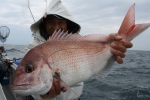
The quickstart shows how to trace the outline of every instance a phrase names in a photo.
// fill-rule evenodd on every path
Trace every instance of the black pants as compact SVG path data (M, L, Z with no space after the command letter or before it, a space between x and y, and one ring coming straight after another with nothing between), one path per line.
M0 63L0 83L2 83L4 77L6 72L7 72L7 69L4 69L2 65Z

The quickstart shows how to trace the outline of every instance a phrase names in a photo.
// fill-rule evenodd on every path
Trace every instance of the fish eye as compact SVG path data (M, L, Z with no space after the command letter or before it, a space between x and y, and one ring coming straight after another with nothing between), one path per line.
M26 73L30 73L34 71L34 66L30 64L26 64L25 67L25 71Z

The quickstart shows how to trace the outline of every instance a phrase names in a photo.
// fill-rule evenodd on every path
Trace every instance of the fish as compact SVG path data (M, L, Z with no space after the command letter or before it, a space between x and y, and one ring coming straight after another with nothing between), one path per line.
M106 69L111 68L109 64L111 62L115 62L110 59L112 59L114 55L113 55L110 50L111 50L110 44L114 41L110 38L110 35L98 34L91 34L83 36L78 34L69 34L66 32L60 31L55 31L53 34L46 42L35 47L29 51L27 53L23 58L16 70L12 84L12 88L15 93L22 95L39 95L46 94L50 89L52 85L57 72L58 73L61 80L60 83L62 87L67 85L64 84L66 84L70 87L75 85L81 82L87 81L89 79L93 76L101 73ZM149 27L150 27L150 23L136 24L135 23L135 15L134 11L135 7L134 3L129 9L126 14L118 32L119 35L123 37L124 40L130 41L132 40Z

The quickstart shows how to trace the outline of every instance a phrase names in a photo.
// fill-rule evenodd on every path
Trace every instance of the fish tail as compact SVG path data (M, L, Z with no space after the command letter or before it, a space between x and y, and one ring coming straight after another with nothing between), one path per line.
M135 8L135 2L129 9L124 19L118 32L125 40L131 41L133 39L148 28L150 27L150 23L136 24L135 23L135 10L134 12Z

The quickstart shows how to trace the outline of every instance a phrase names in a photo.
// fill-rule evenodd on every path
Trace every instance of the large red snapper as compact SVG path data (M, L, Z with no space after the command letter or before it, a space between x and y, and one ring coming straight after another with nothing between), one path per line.
M110 51L110 44L112 41L110 37L110 35L106 36L99 34L93 34L85 36L83 36L75 34L69 34L65 33L58 31L60 32L55 32L51 38L46 42L32 49L26 54L17 68L15 74L12 87L15 92L22 95L31 95L43 94L47 93L50 89L52 85L53 81L53 76L55 73L55 71L59 69L61 78L68 86L72 86L80 82L86 81L87 80L91 77L101 72L108 67L109 66L107 66L113 56L113 55ZM134 13L134 8L135 4L131 6L131 7L127 13L121 26L118 32L123 38L124 39L130 41L150 26L150 23L144 24L135 24Z

